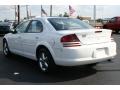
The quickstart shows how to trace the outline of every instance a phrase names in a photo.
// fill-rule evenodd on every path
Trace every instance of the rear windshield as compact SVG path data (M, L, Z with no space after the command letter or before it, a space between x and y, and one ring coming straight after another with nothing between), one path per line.
M49 18L48 20L57 31L62 30L69 30L82 29L92 29L93 27L86 23L78 19L72 18Z
M0 31L9 31L10 29L10 27L8 26L0 26Z

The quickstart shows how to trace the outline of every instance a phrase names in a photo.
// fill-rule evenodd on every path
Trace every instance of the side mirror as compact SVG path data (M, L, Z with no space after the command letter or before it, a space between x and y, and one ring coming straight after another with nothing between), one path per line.
M18 32L14 29L12 29L11 28L10 33L15 34Z

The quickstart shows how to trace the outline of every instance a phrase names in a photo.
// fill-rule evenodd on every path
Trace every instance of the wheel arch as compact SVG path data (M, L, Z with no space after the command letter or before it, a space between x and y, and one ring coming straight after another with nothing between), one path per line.
M3 45L6 40L7 43L7 39L5 38L3 38Z
M3 42L6 41L6 38L3 38Z
M51 47L43 44L39 44L38 46L37 44L36 53L36 60L38 57L38 52L40 48L44 48L48 50L52 56L52 57L55 62L54 55L55 55L54 52Z

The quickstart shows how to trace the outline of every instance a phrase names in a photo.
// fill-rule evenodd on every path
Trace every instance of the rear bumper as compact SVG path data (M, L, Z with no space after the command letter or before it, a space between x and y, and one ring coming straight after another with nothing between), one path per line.
M61 60L57 60L57 65L68 66L72 66L83 65L95 63L106 61L109 59L114 58L115 54L114 56L101 58L85 58L81 59L83 58L79 59L73 59L75 60L71 59Z
M112 58L116 55L116 43L114 42L111 42L107 43L97 44L89 45L85 45L78 47L70 47L66 48L58 49L55 51L56 57L54 57L55 62L57 65L68 66L73 66L82 65L95 63L105 61Z

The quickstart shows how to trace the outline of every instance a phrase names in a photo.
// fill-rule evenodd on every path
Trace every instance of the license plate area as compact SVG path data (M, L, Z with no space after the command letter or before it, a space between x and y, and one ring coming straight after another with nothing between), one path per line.
M95 54L95 56L96 58L103 57L107 56L109 53L108 52L108 48L104 47L106 48L97 48Z

